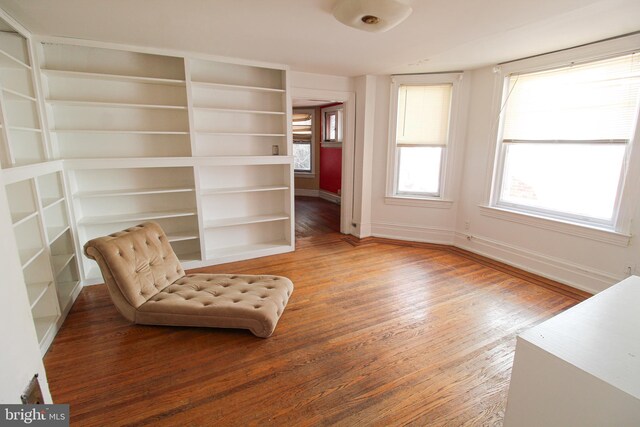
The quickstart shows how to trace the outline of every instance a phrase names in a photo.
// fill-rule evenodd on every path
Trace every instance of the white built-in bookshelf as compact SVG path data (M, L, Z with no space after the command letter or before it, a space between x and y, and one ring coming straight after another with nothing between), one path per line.
M20 259L37 335L43 352L47 349L81 288L81 282L78 269L72 228L69 220L62 172L41 170L26 180L19 174L5 174L6 190L13 223L13 228L19 252Z
M190 148L187 104L184 73L184 60L180 58L88 47L42 43L40 47L40 63L54 158L178 157L191 155Z
M48 158L41 125L40 116L34 83L34 70L31 64L29 45L26 38L14 31L0 31L0 120L2 139L1 160L0 165L4 168L23 165L45 161ZM9 29L7 25L2 28Z
M70 190L80 245L93 238L112 233L148 220L156 221L163 227L175 252L182 262L201 260L195 187L192 167L155 167L151 168L108 168L74 169L68 170ZM86 279L100 279L100 273L95 262L85 257L81 257Z
M75 41L33 40L25 30L4 32L0 24L0 160L33 316L41 347L45 352L83 285L103 282L97 264L82 254L83 243L95 237L110 234L150 219L162 225L176 254L186 268L210 265L286 252L294 249L293 217L293 168L289 126L291 109L286 67L143 52Z
M286 75L284 70L200 60L187 60L192 118L193 154L198 157L207 156L219 158L217 164L197 167L204 257L209 260L226 261L292 250L292 176L291 161L288 157Z

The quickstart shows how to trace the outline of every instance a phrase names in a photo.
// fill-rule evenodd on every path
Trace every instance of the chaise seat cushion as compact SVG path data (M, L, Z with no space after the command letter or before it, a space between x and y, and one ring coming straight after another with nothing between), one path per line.
M192 274L182 277L153 296L138 308L135 323L144 324L230 328L239 328L248 329L256 336L267 337L272 334L293 290L293 283L285 277L265 275Z

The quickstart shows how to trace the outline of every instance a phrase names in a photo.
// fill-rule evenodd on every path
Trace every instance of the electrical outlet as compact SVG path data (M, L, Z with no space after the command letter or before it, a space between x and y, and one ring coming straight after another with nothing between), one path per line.
M470 221L465 221L464 226L465 230L469 230L470 228Z

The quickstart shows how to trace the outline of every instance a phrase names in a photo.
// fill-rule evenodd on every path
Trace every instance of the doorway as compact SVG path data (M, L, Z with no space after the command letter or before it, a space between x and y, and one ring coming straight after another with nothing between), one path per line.
M341 231L342 177L344 129L344 103L331 100L307 99L294 98L292 104L292 133L295 177L294 181L295 195L295 225L296 239L306 238L323 234Z

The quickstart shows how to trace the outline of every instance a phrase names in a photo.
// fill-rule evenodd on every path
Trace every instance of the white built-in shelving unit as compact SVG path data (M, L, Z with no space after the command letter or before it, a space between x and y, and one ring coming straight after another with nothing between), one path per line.
M148 168L125 168L77 169L69 170L69 180L79 240L81 244L93 238L112 233L148 220L156 221L163 227L175 252L181 261L201 260L196 200L193 167L150 167ZM87 279L97 279L101 277L95 262L83 256L83 270Z
M48 158L34 82L34 76L28 40L3 22L0 26L0 120L2 139L1 165L3 169L11 167L41 162Z
M292 181L293 173L287 134L288 118L287 78L284 70L200 60L187 60L191 106L193 110L192 122L193 156L217 157L216 165L202 165L197 167L198 185L204 243L203 251L206 259L225 261L288 251L293 249L292 194Z
M81 282L78 269L72 228L67 215L67 200L65 195L62 171L49 171L42 169L29 179L18 173L4 174L8 200L13 222L13 226L37 335L43 352L47 349L81 288Z
M182 157L191 155L190 147L184 71L184 62L182 58L70 45L43 43L39 54L52 143L53 158Z
M21 26L0 25L0 159L34 321L43 352L47 348L83 285L103 282L97 264L81 253L85 242L153 219L165 229L174 250L186 268L197 267L293 251L293 160L289 126L291 108L286 66L153 52L56 38L34 40Z

